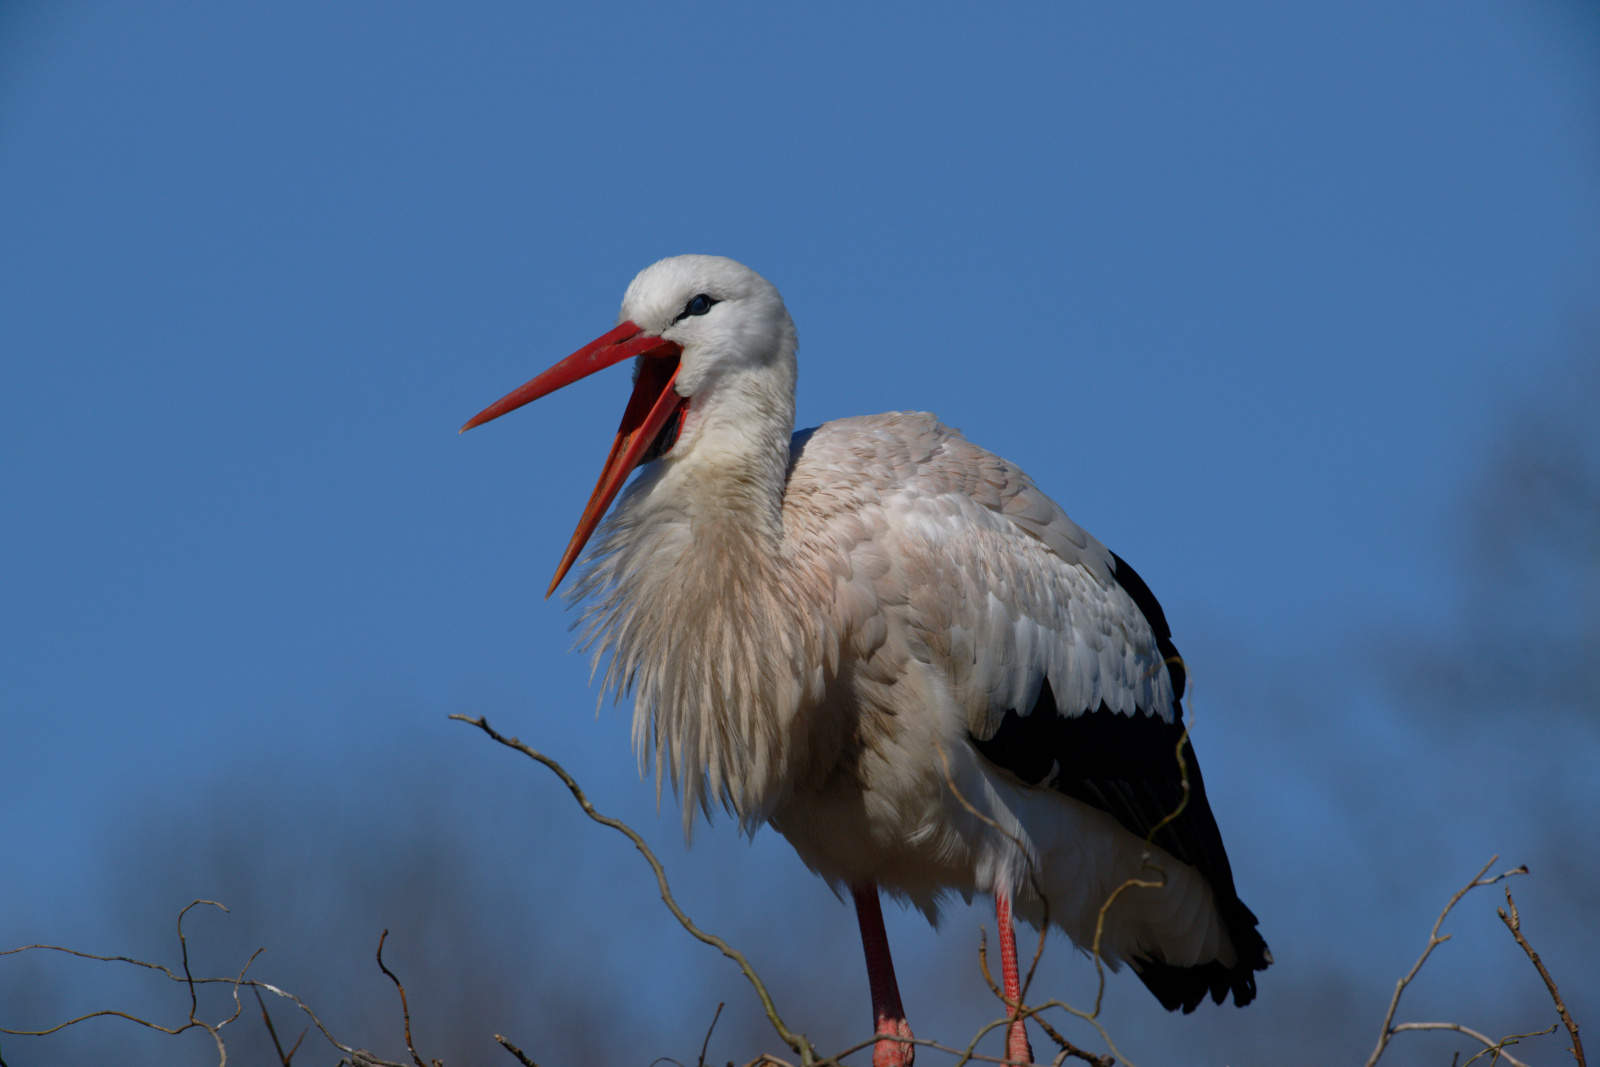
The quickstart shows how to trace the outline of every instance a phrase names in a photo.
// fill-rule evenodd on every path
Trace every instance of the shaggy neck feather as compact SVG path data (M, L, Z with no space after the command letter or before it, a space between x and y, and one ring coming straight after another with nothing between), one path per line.
M792 783L805 746L796 729L797 709L821 682L812 678L819 660L815 622L799 606L800 585L785 552L782 504L793 402L758 408L746 397L696 398L678 443L669 455L642 471L598 534L590 565L573 592L588 601L583 618L584 642L606 666L603 685L619 699L631 690L635 696L634 739L642 770L653 762L659 789L668 776L682 798L686 834L697 808L707 813L719 801L751 831L769 816ZM725 406L740 411L738 419L718 418Z

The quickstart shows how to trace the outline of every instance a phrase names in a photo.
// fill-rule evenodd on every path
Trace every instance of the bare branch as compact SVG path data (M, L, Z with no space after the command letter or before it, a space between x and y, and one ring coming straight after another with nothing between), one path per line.
M1041 912L1038 941L1029 968L1020 988L1020 1001L1025 1004L1044 951L1049 930L1050 918L1049 900L1043 893L1039 893L1041 904Z
M416 1051L412 1040L408 1004L404 987L396 975L387 968L382 959L382 950L389 930L385 929L381 934L376 953L377 962L383 973L391 979L398 991L401 1000L404 1024L404 1036L407 1049L413 1059L415 1067L430 1067L421 1058ZM434 1067L439 1067L439 1061L434 1060Z
M1397 983L1386 1013L1378 1042L1365 1067L1372 1067L1377 1063L1393 1036L1398 1032L1408 1029L1455 1029L1474 1037L1479 1036L1454 1024L1404 1024L1397 1027L1392 1023L1401 998L1406 988L1415 978L1435 948L1449 940L1451 935L1440 935L1438 930L1456 905L1472 889L1497 883L1510 877L1527 873L1526 866L1515 868L1489 878L1483 877L1498 859L1497 855L1491 857L1468 884L1464 886L1451 897L1433 925L1427 946L1408 972ZM1516 1065L1508 1053L1499 1052L1501 1056ZM1496 1043L1487 1041L1492 1046Z
M56 952L81 958L107 962L121 962L161 972L171 980L179 982L186 981L165 966L122 956L99 955L55 945L41 943L23 946L8 950L0 950L0 956L10 955L39 950ZM194 980L196 984L231 982L231 978L203 978Z
M697 1062L697 1067L705 1067L705 1059L710 1039L725 1004L720 1002L706 1033Z
M695 938L720 950L723 954L737 963L758 994L768 1019L783 1041L800 1055L803 1067L812 1067L818 1056L808 1038L792 1031L782 1019L766 987L744 954L719 937L703 930L692 921L677 903L671 892L663 866L643 838L624 822L601 814L594 807L580 786L558 762L512 737L508 739L492 728L484 717L475 718L453 713L450 718L476 726L501 745L514 749L545 766L558 776L589 818L621 833L628 838L650 865L657 879L660 896L679 923Z
M495 1040L510 1053L525 1067L539 1067L519 1048L502 1035L496 1033Z
M1498 915L1534 965L1544 982L1556 1007L1561 1020L1568 1032L1572 1043L1568 1049L1573 1055L1579 1067L1587 1067L1577 1023L1572 1019L1555 983L1539 956L1526 939L1521 930L1520 917L1508 886L1504 889L1508 910L1496 908Z
M99 1017L109 1016L122 1018L142 1026L171 1035L177 1035L193 1027L195 1024L185 1024L173 1029L119 1010L103 1009L79 1016L43 1030L24 1030L5 1028L0 1028L0 1033L18 1036L47 1036L86 1020Z

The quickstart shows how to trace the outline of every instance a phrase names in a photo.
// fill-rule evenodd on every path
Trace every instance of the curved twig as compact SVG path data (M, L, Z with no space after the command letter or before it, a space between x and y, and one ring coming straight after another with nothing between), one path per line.
M698 940L716 948L737 964L757 993L767 1017L782 1040L800 1055L803 1067L812 1067L818 1057L809 1039L791 1030L781 1017L768 990L744 954L719 937L703 930L683 911L672 895L663 865L641 836L626 823L598 812L577 782L557 761L512 737L508 738L491 727L484 716L475 718L453 713L450 718L475 726L502 745L520 752L545 766L558 776L588 817L621 833L629 839L650 865L656 877L661 898L682 927Z
M389 977L397 989L401 1000L403 1017L404 1036L406 1047L413 1060L416 1067L427 1067L415 1049L411 1033L409 1011L406 993L403 985L395 974L389 970L382 958L383 948L389 929L383 929L376 951L376 959L382 973Z

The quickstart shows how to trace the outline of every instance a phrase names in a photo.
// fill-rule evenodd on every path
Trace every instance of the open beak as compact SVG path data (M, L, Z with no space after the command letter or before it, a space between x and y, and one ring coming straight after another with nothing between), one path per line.
M673 416L687 407L688 398L678 396L673 390L682 349L678 343L645 333L629 320L569 356L480 412L461 428L462 433L609 366L637 356L644 357L616 437L596 485L545 596L550 597L574 563L633 469L637 467Z

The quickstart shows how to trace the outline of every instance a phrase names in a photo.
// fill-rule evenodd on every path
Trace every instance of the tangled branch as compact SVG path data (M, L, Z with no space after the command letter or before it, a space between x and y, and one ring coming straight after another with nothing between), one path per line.
M102 1009L38 1030L0 1028L0 1034L44 1037L99 1016L114 1016L171 1036L200 1028L213 1039L220 1067L227 1067L228 1055L222 1031L242 1014L241 987L253 992L281 1067L292 1067L292 1061L313 1026L341 1055L340 1063L349 1067L445 1067L441 1060L424 1061L413 1041L406 987L382 959L388 931L379 937L375 961L399 993L404 1042L413 1063L396 1063L339 1042L301 998L246 974L262 950L252 953L236 976L195 977L190 967L184 919L199 904L228 910L216 901L195 900L178 912L177 927L181 963L179 970L126 956L99 955L56 945L36 944L0 952L0 957L41 950L99 962L120 963L155 972L185 988L190 1005L182 1023L167 1025L116 1009ZM1050 909L1030 866L1027 874L1044 907L1040 938L1017 999L1008 998L989 972L986 931L981 928L977 957L983 978L1005 1013L980 1028L963 1048L911 1037L905 1042L954 1057L951 1067L980 1063L1025 1067L1016 1061L978 1053L978 1045L994 1031L1025 1020L1035 1021L1059 1049L1051 1067L1063 1067L1069 1058L1096 1067L1132 1066L1100 1021L1106 983L1101 947L1109 910L1125 891L1165 886L1166 872L1154 861L1154 833L1180 814L1189 798L1186 728L1176 751L1185 787L1179 807L1150 833L1141 871L1115 888L1099 908L1090 954L1096 966L1097 982L1093 1006L1086 1011L1056 998L1029 1005L1028 993L1043 954ZM1488 877L1495 856L1446 902L1433 925L1426 946L1409 971L1398 980L1385 1014L1379 1040L1365 1067L1375 1067L1395 1036L1405 1032L1442 1031L1460 1033L1482 1046L1464 1067L1480 1059L1528 1067L1508 1050L1527 1038L1549 1034L1565 1024L1576 1067L1587 1067L1578 1030L1552 976L1523 933L1520 915L1508 887L1500 918L1539 973L1561 1020L1547 1030L1494 1038L1456 1022L1394 1022L1403 996L1437 948L1452 937L1440 932L1451 911L1472 891L1528 872L1523 866ZM787 1025L762 979L742 951L694 923L674 898L663 865L639 833L625 823L597 811L575 779L555 760L514 738L501 735L484 719L452 714L506 748L516 750L556 774L589 818L626 836L651 867L663 903L687 932L735 962L753 987L775 1032L798 1056L799 1064L764 1053L745 1067L844 1067L844 1059L877 1043L878 1034L824 1058L808 1039ZM290 1001L309 1021L291 1047L284 1050L262 992ZM1100 1055L1075 1046L1043 1016L1058 1010L1093 1027L1110 1052ZM200 1017L198 987L223 984L234 1002L232 1012L214 1024ZM1003 834L1008 831L968 801L954 781L948 759L941 748L947 786L966 811ZM500 1033L493 1037L523 1067L539 1067L524 1051ZM699 1051L696 1067L706 1067L706 1053L723 1005L719 1004ZM1016 841L1026 857L1026 844Z
M175 1036L193 1029L203 1029L214 1041L218 1056L218 1067L227 1067L228 1053L222 1030L239 1018L243 1009L238 990L248 987L256 996L264 1023L283 1067L288 1067L311 1026L345 1056L339 1062L357 1067L406 1067L339 1042L310 1007L301 998L270 983L245 977L248 970L264 949L252 953L237 976L195 977L190 970L183 919L192 908L202 904L229 911L222 903L199 898L180 910L177 923L182 975L164 965L121 955L102 955L50 944L34 944L0 952L1 957L36 951L52 952L97 962L122 963L161 974L170 981L184 985L189 995L189 1013L181 1025L169 1026L119 1009L103 1009L78 1016L47 1028L34 1030L0 1027L0 1034L41 1037L53 1034L93 1018L109 1016L124 1019L142 1027ZM264 991L290 1002L311 1021L286 1053L260 993ZM235 1006L232 1014L213 1024L199 1017L197 988L204 985L227 985ZM4 1059L0 1057L0 1067L6 1067Z

